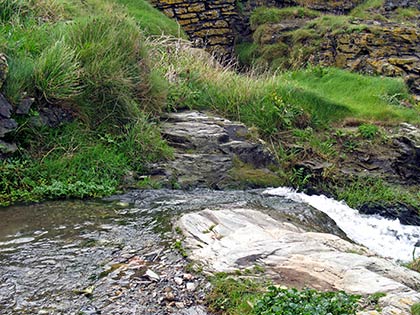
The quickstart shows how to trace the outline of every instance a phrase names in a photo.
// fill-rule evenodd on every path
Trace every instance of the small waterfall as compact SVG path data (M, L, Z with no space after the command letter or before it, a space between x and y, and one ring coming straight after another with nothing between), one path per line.
M357 243L365 246L379 255L385 257L390 257L397 260L407 262L412 260L412 255L416 242L420 240L420 226L413 226L403 225L397 220L390 220L379 216L365 215L359 213L358 210L351 208L343 202L334 200L323 195L314 195L310 196L306 194L297 192L291 188L281 187L265 190L264 194L279 196L298 202L305 203L323 212L333 219L337 224L347 235L351 239ZM420 257L420 248L417 248L416 257Z

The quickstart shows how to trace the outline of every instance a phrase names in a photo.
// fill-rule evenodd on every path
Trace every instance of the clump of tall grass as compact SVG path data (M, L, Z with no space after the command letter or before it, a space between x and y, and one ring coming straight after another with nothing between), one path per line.
M105 121L123 122L132 117L138 117L140 109L139 105L149 97L150 87L149 79L150 73L147 62L147 57L144 45L144 39L134 20L129 18L109 15L104 15L91 18L85 18L77 21L72 25L67 34L67 43L77 51L82 69L80 79L85 84L81 96L83 100L80 104L87 117L91 118L94 124L99 124Z
M46 101L52 103L55 101L65 101L73 99L82 91L81 84L79 77L81 69L75 50L69 47L63 40L59 40L46 50L44 50L36 61L34 67L34 80L35 86L42 96Z
M5 23L10 22L15 19L19 19L19 18L23 17L29 13L29 7L25 1L21 0L0 0L0 23Z

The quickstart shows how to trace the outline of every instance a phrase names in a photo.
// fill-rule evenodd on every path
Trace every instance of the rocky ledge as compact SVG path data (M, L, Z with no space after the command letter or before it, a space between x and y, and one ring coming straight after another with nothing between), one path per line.
M186 247L190 250L190 258L201 262L209 272L232 272L238 269L243 269L258 265L264 267L268 275L278 284L299 288L310 287L320 290L340 290L365 296L379 292L387 294L379 300L380 313L376 311L361 312L358 314L409 315L411 305L420 301L420 274L405 268L389 260L375 256L365 248L351 243L331 234L310 232L289 222L276 220L264 213L249 207L245 208L226 208L222 210L208 210L183 215L178 222L178 226L184 231Z
M160 182L165 182L169 186L180 188L210 187L215 189L259 187L279 184L279 179L275 173L270 171L270 167L276 163L271 153L266 149L262 140L254 138L251 131L245 125L206 113L194 111L183 111L185 112L172 113L164 117L165 121L162 125L162 135L174 149L175 153L172 160L150 166L152 177Z

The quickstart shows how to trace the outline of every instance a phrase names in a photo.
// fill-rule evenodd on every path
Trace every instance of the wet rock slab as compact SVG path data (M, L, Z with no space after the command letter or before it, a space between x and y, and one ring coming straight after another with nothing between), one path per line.
M183 188L207 187L221 189L228 187L237 188L248 185L235 178L235 170L241 165L245 165L257 172L275 178L275 174L267 168L276 163L273 156L260 139L252 139L252 133L245 125L206 113L194 111L184 111L170 114L163 118L162 129L162 135L175 150L175 158L171 161L150 166L151 174L161 181L168 183L176 183Z
M312 287L319 290L343 290L347 292L365 295L381 292L386 293L386 297L380 299L381 314L410 314L410 305L420 301L420 274L405 268L391 261L375 256L365 248L348 242L332 234L308 232L289 222L276 220L269 216L254 209L246 208L226 208L222 210L208 210L183 215L178 223L186 236L186 245L190 251L190 257L201 262L211 271L220 271L231 272L235 270L260 265L265 267L268 274L275 282L293 287Z

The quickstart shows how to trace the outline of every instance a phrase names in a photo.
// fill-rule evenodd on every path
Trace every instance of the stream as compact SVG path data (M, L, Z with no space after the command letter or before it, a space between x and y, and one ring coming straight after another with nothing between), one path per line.
M231 191L196 190L192 191L153 190L133 191L123 195L97 201L58 201L22 206L14 206L0 209L0 314L195 314L192 307L203 303L208 284L202 276L190 274L188 262L175 247L180 236L172 229L172 221L183 213L205 209L251 207L267 213L273 217L291 222L310 231L332 233L365 245L373 251L405 262L411 258L413 247L420 235L420 226L403 226L398 222L371 216L363 216L346 205L322 196L308 196L283 188L269 190Z

